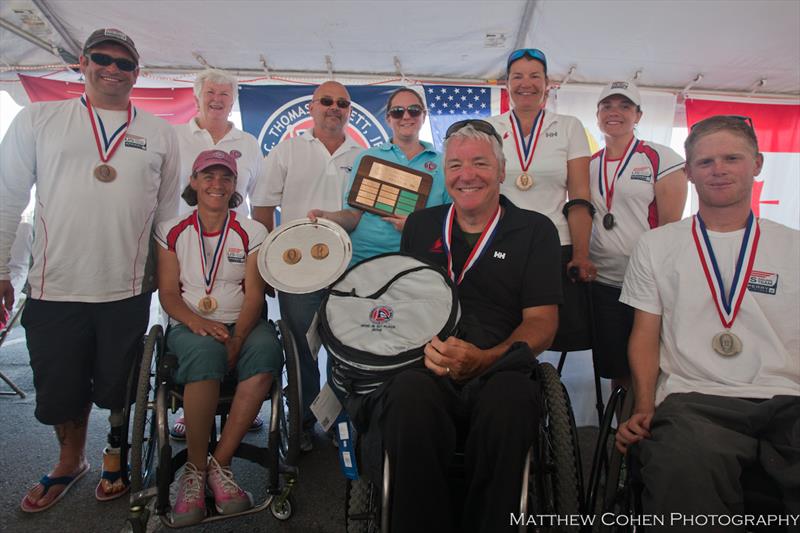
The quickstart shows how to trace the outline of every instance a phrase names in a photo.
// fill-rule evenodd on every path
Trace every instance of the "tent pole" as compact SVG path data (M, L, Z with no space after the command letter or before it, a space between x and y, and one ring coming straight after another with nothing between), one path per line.
M45 18L53 27L65 43L67 47L66 51L73 57L68 57L60 56L68 63L77 63L77 58L80 54L82 50L81 45L69 34L64 26L58 18L53 13L49 5L43 0L32 0L34 5L36 6Z

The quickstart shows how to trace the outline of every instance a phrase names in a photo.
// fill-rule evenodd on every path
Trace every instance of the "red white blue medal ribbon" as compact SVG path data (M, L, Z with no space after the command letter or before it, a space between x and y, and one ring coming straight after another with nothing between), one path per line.
M531 165L533 157L541 131L544 120L545 110L541 109L536 117L526 143L526 139L522 132L521 123L513 110L510 115L511 128L515 142L516 149L521 168L523 173L527 173L528 169Z
M451 244L452 242L452 232L455 219L455 212L454 205L451 205L444 221L443 230L443 242L447 259L447 269L449 277L458 285L462 282L468 270L477 262L488 247L494 238L501 213L501 209L499 205L491 219L487 223L482 232L478 240L470 253L457 280L456 280L453 268L453 261Z
M730 291L726 294L722 278L705 225L699 214L695 215L692 224L692 233L703 270L706 278L722 324L727 329L731 328L739 311L753 267L756 255L760 233L759 225L751 210L746 226L736 264Z
M84 94L81 99L86 105L89 115L96 144L101 161L105 163L111 159L124 138L127 131L130 125L134 110L132 104L129 102L127 110L127 121L109 136L108 136L101 117L93 107L89 99L88 95Z
M613 200L615 186L617 181L624 171L633 156L640 141L632 137L628 144L622 157L619 161L616 169L610 183L608 180L607 163L605 153L605 147L600 153L600 160L598 185L600 194L605 200L607 210L610 212Z
M208 270L205 249L205 243L203 237L203 231L198 212L199 211L195 210L193 223L198 237L201 261L201 265L206 295L210 294L217 275L223 254L221 252L227 237L228 231L235 217L235 213L229 210L221 231L219 235L211 263L211 270Z

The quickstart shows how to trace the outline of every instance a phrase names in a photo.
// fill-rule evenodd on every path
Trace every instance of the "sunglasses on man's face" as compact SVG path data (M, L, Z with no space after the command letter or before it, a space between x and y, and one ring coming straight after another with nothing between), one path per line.
M335 104L338 108L343 109L347 109L352 103L346 99L340 98L334 101L334 99L330 97L323 97L317 100L316 100L324 106L329 107Z
M106 54L96 52L89 55L90 60L100 66L106 67L114 63L120 71L131 72L137 68L137 64L129 59L121 58L115 58Z
M387 112L389 116L395 119L402 119L406 111L410 117L414 118L418 117L423 113L424 109L419 105L413 104L406 107L400 106L394 106L390 108Z
M447 130L445 135L445 139L449 138L454 133L462 129L467 126L471 126L478 131L494 137L500 144L502 147L502 139L493 126L493 125L486 121L478 119L468 119L453 123Z

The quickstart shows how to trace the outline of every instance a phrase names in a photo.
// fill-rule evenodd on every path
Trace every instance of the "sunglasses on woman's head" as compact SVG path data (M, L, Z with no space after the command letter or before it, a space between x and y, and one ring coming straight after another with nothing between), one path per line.
M406 111L410 117L414 118L418 117L423 113L424 109L419 105L413 104L406 107L400 106L394 106L390 108L387 112L389 116L395 119L402 119Z
M347 109L352 103L346 99L340 98L334 101L334 99L328 96L317 99L316 101L320 102L323 106L328 107L332 106L335 103L338 108L343 109Z
M91 61L101 66L106 67L114 63L120 71L131 72L137 68L137 64L129 59L121 58L115 58L106 54L97 52L89 54Z

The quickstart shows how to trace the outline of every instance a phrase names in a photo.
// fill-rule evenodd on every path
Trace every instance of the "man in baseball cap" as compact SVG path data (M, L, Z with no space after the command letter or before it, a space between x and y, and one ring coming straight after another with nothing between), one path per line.
M98 29L87 38L79 63L86 83L80 98L35 104L20 111L0 145L0 216L8 224L0 234L0 304L11 310L15 296L8 270L9 251L21 213L35 184L38 198L48 199L38 204L31 266L29 272L29 296L22 316L36 391L36 419L55 428L60 451L55 467L26 493L20 505L24 512L42 512L58 502L89 469L85 450L91 405L110 410L108 442L94 496L101 502L117 498L128 492L128 481L120 448L127 436L123 415L127 378L134 361L141 356L142 338L148 323L151 296L154 289L148 236L155 225L177 214L179 185L177 139L169 123L133 106L129 97L139 74L139 54L131 38L117 29Z
M128 50L137 64L139 61L139 54L132 39L120 30L112 28L102 28L94 31L87 39L83 48L83 55L88 55L87 52L99 44L108 42L120 45Z

